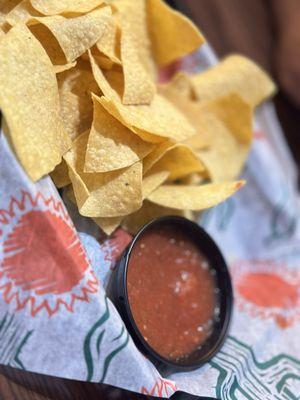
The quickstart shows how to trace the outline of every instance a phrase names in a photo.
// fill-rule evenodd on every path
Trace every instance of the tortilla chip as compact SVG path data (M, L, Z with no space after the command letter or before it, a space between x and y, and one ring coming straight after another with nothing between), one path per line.
M68 63L72 62L98 41L105 31L108 23L108 19L111 18L111 11L110 7L105 7L103 8L97 9L87 14L80 16L66 18L62 16L56 16L36 18L34 20L46 26L56 38L59 43Z
M161 65L168 64L185 55L195 50L204 43L204 38L192 21L180 13L174 10L161 0L148 0L147 4L149 19L149 26L154 54L157 63Z
M51 172L50 175L56 187L59 188L65 187L71 183L68 172L68 168L66 163L63 159L60 164L59 164L55 167L54 171Z
M86 172L106 172L127 167L142 159L153 149L153 145L143 141L135 134L123 125L103 108L96 98L93 102L94 106L93 124L89 135L84 170Z
M159 168L153 168L150 173L146 174L143 178L142 186L143 194L143 199L147 198L150 194L167 180L170 174L167 170L162 170Z
M48 0L30 0L33 7L41 13L45 15L55 15L65 13L86 13L92 10L100 5L104 3L104 0Z
M119 93L111 87L103 73L95 61L92 54L90 53L91 63L95 79L105 96L98 100L104 107L109 112L123 124L130 129L135 131L138 135L140 131L147 133L151 136L157 136L160 138L170 138L176 140L183 140L195 134L195 130L186 119L184 115L179 112L169 101L158 94L155 95L150 105L144 105L132 106L122 104Z
M140 62L131 33L131 28L127 21L124 19L122 24L121 45L121 55L124 74L124 86L123 103L127 105L131 105L150 104L156 92L156 87L150 76Z
M106 173L83 173L86 147L88 139L88 132L78 137L74 142L72 148L64 157L68 165L69 173L77 203L79 211L82 215L90 217L115 217L129 214L140 208L142 204L142 163L138 162L127 168Z
M124 75L125 87L123 97L123 103L127 105L131 105L150 104L156 92L156 86L140 60L138 52L139 48L136 42L136 37L134 37L133 32L135 26L139 26L143 22L139 20L131 21L132 12L135 15L136 6L144 3L144 1L139 0L135 2L125 0L116 3L119 13L119 20L121 28L121 56Z
M91 92L100 94L100 91L92 73L89 62L84 61L80 59L76 63L76 68L71 69L59 74L57 77L59 89L62 92L67 93L71 93L75 94L79 96L83 96L88 93L91 99Z
M41 24L36 24L28 26L31 32L39 41L44 48L48 55L53 65L63 65L67 64L67 60L57 40L51 31L45 26Z
M0 5L0 18L4 17L14 8L23 0L1 0Z
M94 222L99 226L106 235L111 235L120 225L123 218L124 217L113 217L111 218L93 218Z
M199 113L202 112L200 104L194 101L190 100L190 98L182 95L180 91L175 87L174 82L169 84L163 85L159 87L159 93L175 105L186 117L190 123L195 129L196 134L186 139L184 142L189 145L196 150L206 147L210 144L210 139L206 132L202 130L202 126L199 122Z
M7 14L18 5L21 1L22 0L1 0L0 3L0 28L3 29L3 32L7 33L6 27L7 25L5 21Z
M12 26L13 26L20 22L25 23L29 20L34 17L39 17L41 14L34 9L31 5L29 0L23 0L14 8L8 13L6 17L6 21Z
M77 62L75 61L72 63L70 63L62 65L54 65L54 70L56 74L61 73L68 70L73 68L75 67Z
M147 0L124 0L120 1L116 1L113 3L119 12L118 16L121 23L125 18L130 28L131 37L134 44L139 61L150 76L154 82L157 78L157 67L154 60L150 36L148 26L149 22L147 12Z
M65 127L71 139L74 140L78 135L91 128L93 117L93 105L91 97L92 92L100 93L99 89L89 68L89 64L84 62L78 62L76 67L57 75L57 77L59 88L61 114Z
M180 92L180 96L191 100L194 99L194 95L193 84L189 75L183 71L179 71L173 76L171 80L167 85L173 89L174 89Z
M245 184L242 180L238 182L214 183L199 186L177 185L162 185L148 196L148 200L156 204L166 207L182 210L187 210L198 211L212 207L224 201Z
M109 70L114 66L114 62L109 58L106 56L99 53L99 55L95 58L97 59L97 63L101 69L105 70Z
M154 219L159 217L166 216L182 216L192 220L192 216L190 212L185 210L181 210L164 207L155 204L148 201L144 201L141 209L136 212L132 214L127 216L122 220L121 225L124 229L133 234L136 234L141 228L143 226Z
M108 20L107 27L100 39L97 41L96 45L99 51L108 57L112 62L117 64L121 64L120 57L120 34L118 31L118 27L115 20L112 18Z
M261 102L275 93L276 89L275 85L270 78L260 67L250 60L245 57L237 55L233 55L226 58L215 66L201 73L192 76L192 80L194 87L195 98L199 101L204 101L213 100L233 92L239 94L242 99L253 107L258 106Z
M109 235L113 233L120 225L123 218L123 217L107 217L99 218L93 218L94 222L103 230L106 235ZM65 192L69 200L76 205L76 200L72 186L70 185L66 190Z
M199 123L202 127L201 129L209 135L211 140L211 146L206 149L199 150L197 153L205 165L212 181L218 182L235 179L241 171L249 151L252 139L252 108L246 103L236 94L230 94L215 101L204 103L202 111L199 115Z
M54 169L56 165L60 163L62 155L70 148L70 141L64 129L59 113L59 99L56 79L52 64L47 54L40 44L30 32L26 26L16 24L0 41L0 107L7 121L16 153L21 163L32 180L37 180Z
M153 168L157 168L161 170L165 170L169 172L169 176L168 178L170 181L181 178L193 172L200 172L204 174L206 169L204 165L190 147L179 143L170 145L170 143L166 142L155 148L155 150L146 157L143 164L144 172L151 172Z

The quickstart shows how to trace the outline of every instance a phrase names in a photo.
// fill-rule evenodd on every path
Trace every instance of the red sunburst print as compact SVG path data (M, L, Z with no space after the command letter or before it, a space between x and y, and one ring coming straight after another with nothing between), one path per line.
M249 261L239 261L234 264L232 270L235 291L236 303L240 310L249 314L254 317L258 317L262 319L273 319L279 327L286 328L292 325L300 316L300 301L299 294L300 274L296 271L292 271L284 264L279 264L269 260L253 260Z
M34 316L40 311L45 309L49 316L55 314L62 306L69 311L73 312L73 307L76 300L89 301L89 293L97 293L98 283L89 265L85 252L62 204L52 198L46 199L39 193L34 200L28 193L24 192L20 202L15 199L11 200L8 212L1 210L5 218L2 222L0 241L0 247L2 255L0 259L0 291L4 300L15 305L16 311L29 306L31 315Z
M122 228L118 228L108 239L105 235L99 237L99 242L101 247L101 251L103 251L105 255L105 260L109 262L109 267L112 271L115 267L116 263L120 257L122 253L132 240L132 235L127 232Z

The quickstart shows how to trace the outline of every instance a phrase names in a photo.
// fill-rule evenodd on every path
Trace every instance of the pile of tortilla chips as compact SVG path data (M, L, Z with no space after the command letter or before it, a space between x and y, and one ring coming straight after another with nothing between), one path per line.
M58 188L65 187L69 197L75 201L81 214L92 218L108 234L121 224L133 232L150 219L159 215L174 214L192 217L192 213L216 205L234 193L244 182L235 181L244 163L251 143L253 109L264 99L274 93L274 85L262 70L250 61L240 56L230 56L215 67L203 73L191 76L179 72L168 84L158 84L159 68L197 49L205 40L191 21L159 0L0 0L0 107L7 124L6 134L20 162L31 179L37 180L49 172Z

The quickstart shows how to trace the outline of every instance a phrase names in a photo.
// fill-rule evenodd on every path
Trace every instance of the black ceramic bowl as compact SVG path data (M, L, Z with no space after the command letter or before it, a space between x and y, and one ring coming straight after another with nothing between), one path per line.
M195 223L181 217L175 216L169 216L156 219L145 225L137 234L123 253L112 276L108 290L108 296L112 301L118 310L124 322L136 345L144 355L150 359L161 371L168 373L179 371L186 371L198 368L214 356L223 343L227 333L231 316L233 298L231 280L225 261L219 249L211 237L207 234L205 230ZM201 349L197 350L187 358L176 361L170 360L163 357L152 348L143 337L136 324L130 308L127 291L127 272L130 256L133 249L136 244L142 236L148 229L164 225L174 226L189 237L199 246L199 250L206 256L211 266L216 272L216 284L219 289L219 300L220 312L218 320L214 323L212 333L202 345Z

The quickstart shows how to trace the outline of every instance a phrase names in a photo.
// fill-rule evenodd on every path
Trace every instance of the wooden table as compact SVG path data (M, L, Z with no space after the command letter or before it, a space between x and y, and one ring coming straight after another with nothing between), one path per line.
M95 399L100 400L153 400L158 398L142 395L119 389L106 385L94 383L83 382L53 377L44 375L26 372L9 367L0 366L0 400L91 400ZM172 398L172 400L195 400L200 399L199 397L188 395L179 391ZM217 400L215 399L201 398L201 400Z
M21 371L10 367L6 367L0 366L0 400L90 400L95 399L99 400L103 399L108 400L144 400L150 397L144 396L121 390L105 385L75 381L26 372Z

